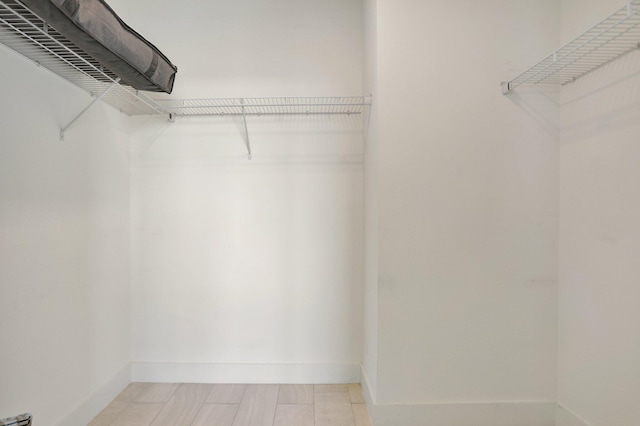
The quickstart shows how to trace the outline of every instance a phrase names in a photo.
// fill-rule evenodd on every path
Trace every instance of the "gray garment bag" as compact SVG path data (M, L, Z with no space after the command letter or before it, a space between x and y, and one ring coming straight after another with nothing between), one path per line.
M123 22L104 0L21 0L21 2L44 21L111 72L121 78L121 82L139 90L171 93L177 69L157 48Z

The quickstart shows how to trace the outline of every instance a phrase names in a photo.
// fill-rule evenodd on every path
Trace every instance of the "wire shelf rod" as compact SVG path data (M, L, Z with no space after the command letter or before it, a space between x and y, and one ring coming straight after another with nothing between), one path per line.
M335 108L340 107L356 106L360 107L366 104L352 103L354 104L306 104L302 105L298 104L283 104L261 105L245 105L246 108L283 107L325 107L327 106ZM237 105L211 105L206 107L215 108L236 108L240 109L243 106ZM169 108L174 109L187 109L197 107L195 106L169 106ZM162 103L161 100L157 102Z
M362 112L343 113L345 112L324 112L316 113L294 112L282 112L278 113L246 113L246 117L279 116L348 116L352 115L355 116L362 115ZM200 113L181 114L177 112L170 112L171 114L175 114L176 116L187 117L187 116L194 117L214 116L223 117L241 117L243 113L214 113L207 111Z

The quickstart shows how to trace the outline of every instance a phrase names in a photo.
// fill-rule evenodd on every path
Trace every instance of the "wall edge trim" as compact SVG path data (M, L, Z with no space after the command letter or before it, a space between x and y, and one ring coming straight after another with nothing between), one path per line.
M101 385L83 401L74 408L66 415L62 419L55 423L56 426L85 426L107 406L127 386L131 383L131 364L127 363L122 369ZM38 419L34 417L34 424L39 424Z
M261 384L268 383L291 384L331 384L360 383L360 364L286 364L268 363L260 364L194 363L132 362L132 381L151 382L206 383L250 383Z
M365 370L364 365L361 365L361 385L369 416L373 423L375 412L374 410L375 406L375 398L373 394L369 385L369 380Z
M555 417L556 403L541 401L487 401L489 402L455 403L397 404L375 404L373 424L377 426L417 425L433 424L440 426L555 426Z

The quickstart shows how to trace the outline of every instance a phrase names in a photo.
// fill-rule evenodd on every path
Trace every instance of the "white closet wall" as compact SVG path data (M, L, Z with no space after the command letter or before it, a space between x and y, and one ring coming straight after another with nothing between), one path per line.
M378 191L378 152L379 148L378 131L379 120L378 115L379 107L376 101L372 106L369 123L366 129L365 151L364 160L365 202L364 221L365 225L364 238L364 286L363 290L364 316L362 367L362 375L361 382L364 386L363 391L371 411L375 399L377 384L378 358L378 271L379 223L378 212L379 208ZM378 94L378 0L367 0L363 2L364 32L364 94Z
M376 426L434 423L445 426L628 426L640 419L640 384L638 226L640 50L564 87L558 100L541 89L521 87L504 98L497 83L522 71L623 4L625 0L244 0L153 2L153 16L149 16L149 1L111 0L111 4L129 24L159 46L180 67L174 98L375 95L371 116L260 116L247 119L254 160L247 161L243 124L239 117L179 117L173 124L163 117L127 118L105 105L97 105L59 142L58 130L91 100L86 94L6 49L0 47L0 75L5 83L0 107L0 416L32 411L39 425L82 426L130 381L330 383L362 381Z
M560 170L560 280L559 352L558 426L625 426L637 423L640 416L640 314L638 307L640 296L640 221L640 136L640 51L636 51L564 88L561 99ZM566 42L626 2L603 0L562 0L562 37Z
M37 425L83 426L129 382L130 343L129 228L129 175L128 142L125 116L104 105L97 105L67 134L64 143L59 140L59 127L74 117L91 99L88 95L4 47L0 47L0 74L4 82L0 113L0 303L0 417L32 412Z
M132 361L135 380L242 382L359 382L362 336L362 241L363 237L362 120L353 116L286 116L282 117L249 117L248 124L254 160L247 161L242 122L234 117L178 118L174 124L162 119L143 119L132 135ZM177 10L173 2L161 1L153 4L159 15L166 16L181 42L170 34L161 35L157 41L180 68L176 97L275 96L360 94L362 89L362 11L360 1L230 1L184 2ZM146 19L147 8L130 3L126 18L144 33L157 34L162 21ZM183 40L194 40L186 47Z
M526 68L558 46L560 4L556 1L436 1L404 0L369 2L377 11L377 46L366 45L365 51L377 56L377 68L369 84L376 87L377 129L372 137L377 141L377 155L367 156L366 169L373 168L377 183L377 228L367 230L367 271L377 262L378 283L367 280L365 292L378 314L366 316L365 331L378 329L377 340L367 342L364 355L366 376L378 376L373 391L375 425L426 424L453 425L553 425L556 392L557 304L557 194L558 188L557 107L536 91L505 98L500 93L499 81ZM376 218L370 216L366 226L376 226ZM380 251L375 257L376 232ZM377 365L366 364L377 357Z
M205 2L194 0L181 2L179 6L169 0L127 2L126 0L115 0L110 3L121 13L122 18L142 34L147 34L179 68L176 83L172 97L180 99L276 96L347 96L360 94L362 78L362 11L361 0L326 0L321 2L309 0L246 0ZM149 15L149 4L153 5L153 15Z

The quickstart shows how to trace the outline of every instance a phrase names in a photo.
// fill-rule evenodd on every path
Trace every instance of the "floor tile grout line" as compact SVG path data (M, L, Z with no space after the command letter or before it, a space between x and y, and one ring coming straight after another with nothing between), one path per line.
M161 414L164 409L169 400L170 400L173 393L172 393L166 401L164 401L162 406L154 418L149 422L149 426L151 426L159 415ZM177 387L176 388L177 390ZM174 391L175 393L175 390Z
M316 424L316 414L315 395L315 385L312 385L312 392L313 410L313 426L317 425Z
M178 389L180 387L185 384L183 383L173 383L177 385L173 390L170 395L166 402L168 402Z
M109 422L109 426L113 424L124 411L125 411L129 404L129 402L125 402L125 403L122 410L116 414L112 421Z
M179 389L189 385L188 383L163 383L173 385L173 388L164 401L144 401L138 402L134 400L137 396L139 397L144 391L133 392L130 398L124 399L123 407L114 418L109 421L109 425L113 426L117 424L124 411L135 406L146 406L154 404L160 404L160 409L148 425L156 422L163 411L176 396ZM200 401L195 407L196 413L188 425L192 426L199 417L203 409L207 405L219 405L234 406L235 410L232 421L234 425L238 418L240 406L246 397L250 387L255 385L247 384L233 384L243 386L242 395L239 403L235 402L208 402L215 388L215 383L202 383L205 385L211 385L211 389ZM311 384L312 403L310 404L303 402L286 402L280 403L280 394L283 389L283 384L271 383L271 385L275 385L276 394L275 409L273 413L273 417L270 425L265 424L265 426L275 426L279 405L288 406L286 405L312 406L313 420L310 422L315 426L317 425L316 415L318 398L317 385ZM358 392L351 393L347 384L347 400L351 409L350 412L350 424L356 426L356 420L355 405L366 406L366 401L361 401ZM159 383L143 383L147 385L154 385ZM353 396L358 401L354 401ZM368 410L366 411L368 419ZM329 398L328 402L333 398Z
M170 383L176 385L175 387L167 399L163 403L163 405L156 415L151 421L148 426L151 426L162 412L177 390L182 384L178 383Z
M139 391L135 392L126 399L123 406L122 410L109 422L109 426L113 425L126 410L128 408L133 404L135 403L134 398L140 394L142 390L137 390ZM132 382L131 384L136 382Z
M206 405L206 400L207 402L215 390L216 388L216 384L213 384L212 388L211 389L211 390L207 396L207 398L205 399L205 403Z
M292 402L288 402L284 403L278 402L278 405L312 405L315 403L310 403Z
M353 424L354 426L356 425L355 418L354 405L353 401L352 403L351 401L351 412L353 419Z
M276 425L275 424L275 419L277 411L278 406L278 402L280 393L281 385L279 384L277 384L276 402L272 420L272 426Z
M242 397L240 398L240 402L239 402L233 419L231 423L232 426L234 425L237 418L238 414L240 410L240 406L248 389L250 385L249 384L245 384L244 387L244 389L242 393Z
M200 404L197 411L195 415L189 424L189 426L192 426L195 421L198 417L198 415L204 406L207 399L210 393L213 392L214 386L211 386L211 391L206 395L208 396L204 398ZM199 385L207 385L202 383Z

